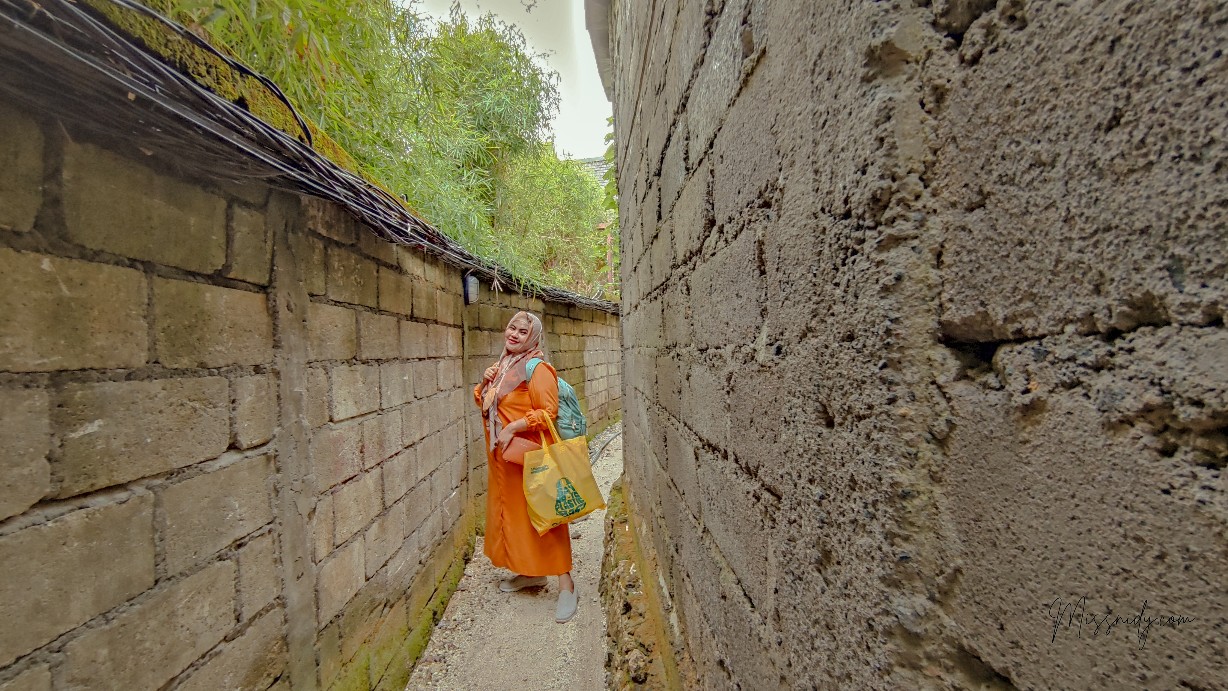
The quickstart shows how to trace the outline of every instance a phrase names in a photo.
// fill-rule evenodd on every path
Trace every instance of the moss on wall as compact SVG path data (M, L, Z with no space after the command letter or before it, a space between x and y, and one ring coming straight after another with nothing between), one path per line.
M327 687L329 691L379 691L404 689L414 666L428 645L435 626L440 620L464 573L464 569L474 554L477 522L472 507L458 525L455 545L448 549L446 540L440 552L431 559L446 560L447 565L438 580L432 583L418 582L402 600L410 610L408 624L389 632L365 645L343 668L339 676ZM423 598L415 592L429 592L420 608L414 605Z
M421 612L406 642L407 662L405 669L405 679L407 682L409 672L425 650L436 625L440 620L464 573L465 566L473 555L475 543L473 532L469 534L463 551L454 558L427 606Z
M295 113L291 106L258 79L235 69L222 58L187 39L167 25L140 12L105 0L83 0L84 4L93 9L115 27L141 43L150 51L161 57L173 67L219 96L241 107L270 125L305 144L337 165L360 176L367 182L387 191L380 183L366 173L352 156L312 122Z
M609 689L652 688L698 688L693 666L680 640L672 640L666 618L664 600L658 589L658 564L649 544L647 549L640 543L622 479L611 488L607 506L601 584L602 607L607 617L607 668L610 674Z

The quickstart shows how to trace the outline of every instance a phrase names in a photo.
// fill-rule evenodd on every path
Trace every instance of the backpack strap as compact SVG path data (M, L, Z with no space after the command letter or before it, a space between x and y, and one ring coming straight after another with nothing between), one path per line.
M526 365L526 381L531 380L535 369L537 365L544 362L541 358L531 358ZM545 363L557 377L557 371L549 363Z

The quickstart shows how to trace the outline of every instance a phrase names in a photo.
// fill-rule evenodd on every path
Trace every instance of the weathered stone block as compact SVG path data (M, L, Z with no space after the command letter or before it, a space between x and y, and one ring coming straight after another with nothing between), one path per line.
M443 515L441 509L437 509L428 515L416 532L418 537L427 548L433 552L443 535Z
M318 238L307 234L299 233L292 233L289 238L290 256L277 261L286 261L290 258L301 266L303 281L309 295L314 296L324 295L327 287L326 252L324 245Z
M225 561L213 565L158 592L99 628L91 630L67 645L62 673L69 688L93 688L100 679L114 689L148 689L159 688L222 640L234 625L234 563Z
M490 364L483 360L479 360L472 358L465 363L463 374L463 381L468 382L476 382L482 379L482 375L486 365Z
M424 554L423 544L416 533L411 532L401 547L388 562L385 572L385 578L390 582L410 583L415 581L416 577L423 571L421 563L424 558L429 558L430 554ZM419 590L415 593L411 589L409 605L411 609L421 608L423 602L429 594Z
M401 546L408 534L409 526L407 521L409 504L405 501L398 501L384 515L379 517L367 530L364 536L365 544L366 576L369 580Z
M468 345L469 353L475 357L485 359L491 355L492 349L491 345L492 339L492 333L484 331L471 331L468 334Z
M506 325L506 321L505 316L499 308L492 305L482 304L478 306L480 310L479 320L475 327L486 330L495 331L502 330Z
M389 264L397 264L397 245L383 239L370 228L360 223L358 230L358 243L360 250L368 256Z
M421 281L425 280L425 266L423 253L419 250L407 247L398 247L398 264L404 272L416 281Z
M337 365L330 370L331 388L331 416L334 421L344 420L380 409L380 365Z
M435 324L429 326L428 330L429 348L429 357L443 357L455 355L459 355L459 353L452 353L448 351L448 345L449 341L448 337L449 327L443 325Z
M206 377L144 381L108 382L66 385L58 395L52 418L57 435L62 439L60 457L56 463L57 473L63 478L57 496L65 497L186 466L216 457L226 449L230 442L228 384L223 377Z
M661 179L661 196L662 216L667 219L673 210L675 202L686 178L687 169L686 158L687 147L685 115L681 123L674 127L669 144L662 162Z
M703 440L722 448L729 442L730 418L727 405L728 395L727 387L721 375L707 367L697 366L690 369L688 383L683 386L681 407L682 417Z
M426 437L419 445L418 469L419 473L418 480L424 480L440 466L443 460L441 437L440 432L435 432Z
M408 492L417 482L417 458L418 450L415 446L403 450L382 464L384 496L384 506L390 507Z
M19 111L10 108L6 105L0 108L0 187L0 227L22 232L31 230L42 202L44 137L41 130L36 122Z
M439 291L425 283L419 283L414 286L413 297L413 317L418 320L429 321L433 321L437 319L438 306L436 294Z
M408 510L405 520L410 532L416 532L424 524L434 508L431 493L431 482L427 480L419 483L410 490L403 501L407 506Z
M772 523L769 517L774 513L771 500L746 473L727 460L704 452L698 467L699 490L702 494L704 524L755 606L759 611L772 611L775 606L777 567L769 539Z
M649 285L654 288L675 277L676 272L672 262L673 253L672 232L672 222L663 222L659 234L652 240L645 260L648 264Z
M334 544L333 536L334 532L333 494L325 494L319 498L312 513L310 527L314 549L313 554L313 559L316 564L320 563L332 552Z
M759 310L745 307L763 303L765 291L756 263L755 237L752 233L744 233L740 238L695 270L691 280L691 295L707 295L710 299L696 302L693 306L691 323L704 326L693 330L696 345L702 347L717 347L727 345L752 344L762 323L762 316ZM740 276L739 281L729 281L728 276Z
M119 504L78 510L52 521L0 537L0 564L4 565L5 578L0 579L0 618L22 624L0 628L0 666L4 666L99 614L131 599L154 584L153 498L147 495ZM107 578L98 578L98 573L106 573Z
M248 620L276 598L280 591L281 581L276 559L277 537L275 533L268 533L250 541L238 552L238 598L241 620Z
M368 644L371 648L370 664L372 683L372 691L399 691L407 687L411 671L408 658L408 651L403 643L411 632L408 615L409 603L407 598L402 598L390 607L385 608L378 614L377 627Z
M402 418L399 411L376 416L363 422L363 446L364 468L369 469L402 450Z
M7 371L38 371L137 367L147 363L148 335L145 319L147 298L146 278L135 270L88 262L63 259L0 248L0 275L5 276L6 288L0 296L0 369Z
M678 265L689 255L699 250L714 224L711 194L711 161L706 161L685 183L672 213L673 264Z
M66 142L63 177L65 226L70 240L84 246L132 258L151 261L202 273L210 273L222 268L226 258L226 204L222 197L206 192L198 186L166 176L106 150L91 145Z
M410 359L416 359L427 357L429 352L429 343L430 325L419 322L409 321L400 321L400 332L401 356Z
M399 357L400 352L399 335L399 322L395 317L365 312L359 312L358 316L359 334L359 358L365 360L378 360L393 359Z
M173 485L159 492L165 521L162 532L166 569L173 574L188 568L242 537L272 521L270 478L274 470L271 457L261 456L240 461L228 466Z
M345 244L354 244L357 240L357 222L341 205L317 199L313 199L304 204L306 223L308 229L325 237L331 238Z
M381 473L378 469L364 474L339 488L334 497L335 535L335 544L341 544L368 525L383 509Z
M365 581L365 570L364 547L362 540L355 540L345 547L336 551L319 568L317 580L317 600L318 624L321 628L339 614L345 605L361 588Z
M336 687L334 682L341 671L343 663L341 651L341 621L336 621L322 628L317 638L318 662L319 676L322 688L331 689Z
M393 312L407 316L412 315L412 280L400 272L381 266L378 271L379 308L384 311Z
M268 203L272 190L268 185L254 184L251 179L244 179L241 175L228 180L224 179L214 178L209 181L209 186L217 190L220 195L232 201L240 201L252 207L263 207ZM278 192L278 196L289 195L284 192Z
M0 691L51 691L52 678L49 665L44 664L30 668L6 682L0 682Z
M50 491L50 467L46 459L50 444L50 430L47 394L43 390L27 389L0 390L0 411L4 411L0 421L0 449L5 449L0 458L0 521L23 512L44 497Z
M329 427L325 427L317 430L310 445L311 468L316 480L317 491L323 492L357 474L361 468L362 427L360 423L356 422Z
M272 379L268 374L236 378L232 384L233 396L233 442L239 449L246 449L268 442L272 437L277 418L276 403Z
M341 658L348 661L342 672L342 678L357 678L366 681L374 678L377 673L371 666L376 658L375 651L370 647L375 645L373 635L378 628L384 612L385 600L374 597L372 590L361 591L356 598L347 606L344 613L338 621L340 627Z
M437 363L433 360L424 360L413 363L415 398L425 398L439 391L438 368Z
M342 248L329 247L327 251L327 273L328 277L327 294L330 299L353 304L359 304L371 307L377 307L378 286L377 265L360 255Z
M437 385L441 391L447 391L456 388L462 384L462 360L452 358L437 361Z
M357 348L356 313L349 309L328 304L311 303L308 307L308 351L310 360L348 360L357 356Z
M227 276L259 285L268 285L271 271L272 253L272 242L264 213L241 206L231 206L232 239L229 252Z
M425 436L428 430L427 425L427 409L430 402L419 401L402 408L402 421L403 441L406 446L412 445Z
M413 377L413 364L405 362L396 362L381 364L380 373L380 385L381 407L385 409L393 408L414 400Z
M288 658L283 610L276 609L267 613L254 623L236 639L227 644L223 651L197 670L180 685L176 687L177 691L213 691L251 689L266 689L286 668Z
M453 477L454 482L452 491L445 497L441 503L441 511L443 519L443 528L444 532L451 530L453 526L457 524L461 516L463 505L463 496L459 486L459 480L454 479L461 474L456 472ZM463 469L463 464L459 460L455 460L452 465L453 468Z
M455 406L450 403L451 399L445 396L437 396L423 401L423 407L425 411L426 423L426 434L433 434L443 429L454 421L459 411Z
M266 294L257 293L191 282L155 278L154 283L155 348L159 362L168 367L213 367L262 364L272 361L273 345L272 321Z
M322 367L313 367L308 369L307 382L307 403L306 416L308 425L313 428L321 426L329 421L329 384L327 370Z
M457 325L461 323L461 317L463 309L463 296L448 290L444 290L437 293L437 303L436 308L437 320L445 324ZM459 290L459 280L456 280L458 285L457 290Z

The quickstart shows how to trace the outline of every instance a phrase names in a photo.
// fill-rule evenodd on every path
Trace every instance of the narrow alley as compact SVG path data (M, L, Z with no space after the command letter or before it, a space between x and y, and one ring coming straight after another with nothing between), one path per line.
M606 688L605 614L601 609L598 587L602 559L605 511L595 511L572 525L573 574L582 603L573 621L561 625L553 621L558 579L551 578L547 587L508 594L500 592L497 583L509 573L492 565L482 553L482 539L479 535L474 554L405 690L465 691L530 688L545 691L572 691ZM605 497L622 472L622 424L615 424L590 441L590 450L595 453L604 449L593 465L594 475Z
M548 136L554 79L487 79L490 91L432 88L496 62L532 66L523 38L495 19L428 26L395 0L336 0L318 17L296 0L220 1L0 0L0 621L0 691L503 691L511 689L945 691L1228 689L1228 54L1228 1L978 0L585 0L571 3L576 32L584 25L612 116L607 186L579 159L561 160ZM559 584L504 595L481 543L487 500L520 509L522 470L492 463L487 434L514 436L549 417L558 382L535 392L516 342L567 381L567 408L594 430L595 473L612 506L553 534L559 558L571 533L579 613L564 626L553 621ZM250 52L316 71L287 85L235 57L223 40L242 18L263 21ZM311 22L373 61L344 79L312 44ZM577 221L519 182L536 180L590 201ZM565 286L518 272L511 246L533 248L534 270L576 272ZM494 138L475 104L525 136ZM532 209L551 230L534 235L510 220ZM531 117L504 107L508 83L521 93ZM357 121L362 114L385 115L379 133ZM173 20L152 5L181 5Z

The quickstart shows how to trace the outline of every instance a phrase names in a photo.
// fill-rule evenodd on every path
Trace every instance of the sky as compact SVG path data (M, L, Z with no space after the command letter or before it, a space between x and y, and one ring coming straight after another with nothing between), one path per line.
M560 109L553 122L556 150L562 158L589 158L603 155L607 147L604 141L611 109L601 84L584 18L583 0L460 0L461 7L470 17L490 12L509 24L518 26L533 52L545 54L548 66L560 74ZM415 5L420 12L439 18L447 17L453 0L421 0Z

